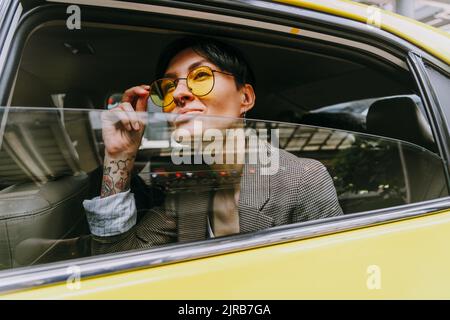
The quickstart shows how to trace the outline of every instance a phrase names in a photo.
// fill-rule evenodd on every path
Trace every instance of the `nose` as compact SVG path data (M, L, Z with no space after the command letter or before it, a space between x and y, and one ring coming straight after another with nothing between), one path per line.
M173 93L173 98L176 105L181 107L185 105L186 102L191 101L195 99L194 96L187 86L186 80L182 79L178 83Z

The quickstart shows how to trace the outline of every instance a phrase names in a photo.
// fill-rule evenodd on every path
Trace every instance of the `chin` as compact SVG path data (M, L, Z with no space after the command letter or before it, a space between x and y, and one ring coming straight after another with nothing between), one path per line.
M176 129L180 129L187 130L191 136L196 136L201 135L208 129L217 129L222 130L239 127L239 123L242 123L242 120L228 117L213 116L209 115L205 116L204 114L184 114L176 118L173 123Z
M198 122L201 120L188 119L190 120L176 121L174 122L174 126L176 130L187 130L191 136L198 134L198 129L196 129L198 126Z

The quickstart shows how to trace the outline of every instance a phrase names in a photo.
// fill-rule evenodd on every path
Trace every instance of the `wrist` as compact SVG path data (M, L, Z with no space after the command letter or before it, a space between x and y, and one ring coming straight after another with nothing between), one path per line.
M101 197L105 197L125 191L130 188L131 174L134 165L134 161L135 157L124 153L112 155L106 153L105 156L103 170L103 176L101 193Z
M105 159L112 160L134 160L136 156L136 152L127 152L123 151L119 152L109 152L105 150Z

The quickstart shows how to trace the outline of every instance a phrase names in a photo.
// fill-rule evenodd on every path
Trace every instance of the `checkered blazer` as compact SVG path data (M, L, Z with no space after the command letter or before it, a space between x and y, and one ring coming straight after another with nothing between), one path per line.
M330 217L343 214L332 180L326 168L318 161L312 159L300 158L283 150L279 150L279 171L272 175L261 175L261 165L245 164L240 184L240 193L238 207L240 233L246 233L281 225ZM169 243L202 240L207 238L207 219L210 208L211 192L207 190L188 190L168 196L164 205L147 210L137 224L128 231L119 235L104 237L92 236L91 246L92 254L100 254L142 248L152 247Z

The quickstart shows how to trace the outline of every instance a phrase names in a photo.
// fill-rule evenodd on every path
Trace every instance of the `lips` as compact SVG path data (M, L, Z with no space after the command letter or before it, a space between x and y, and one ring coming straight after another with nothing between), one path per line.
M195 118L195 117L204 113L203 111L195 110L190 110L192 111L188 111L180 113L174 120L175 123L177 123L189 121Z
M196 114L203 113L203 111L195 110L191 111L188 111L181 114L186 114L184 115L189 114Z
M204 108L194 107L185 107L181 109L179 113L182 114L198 113L202 113L206 110Z
M185 107L180 110L178 116L173 120L177 123L183 122L185 121L189 121L194 118L198 115L202 114L206 111L205 110L204 108L194 107Z

